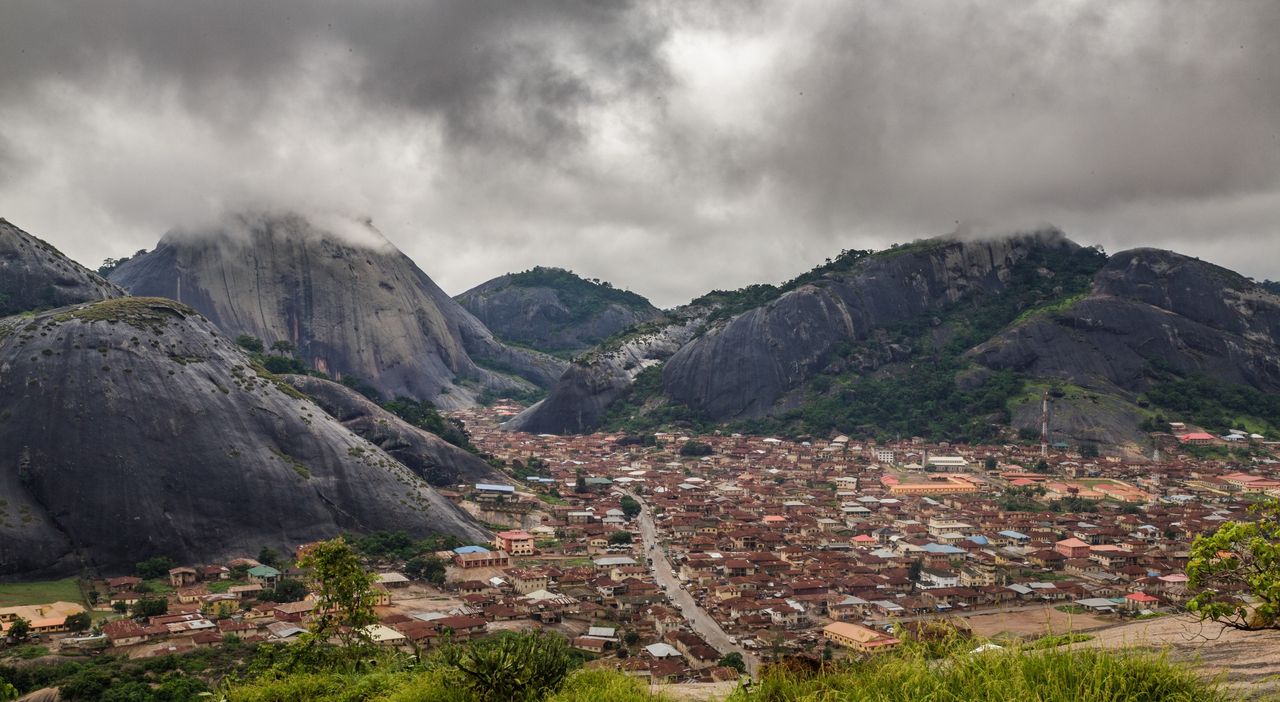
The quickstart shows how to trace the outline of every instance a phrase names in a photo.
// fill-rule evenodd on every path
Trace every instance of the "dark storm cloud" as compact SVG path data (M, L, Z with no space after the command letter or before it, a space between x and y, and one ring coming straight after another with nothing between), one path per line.
M962 222L988 231L1051 221L1086 243L1174 247L1259 276L1280 277L1258 250L1280 250L1280 42L1280 2L1227 2L818 2L373 2L99 0L79 3L9 2L0 11L0 213L88 263L149 245L173 224L213 217L226 208L271 207L365 215L452 292L509 270L550 263L603 277L673 305L708 289L790 277L843 247L876 246L949 231Z
M664 32L625 2L336 2L229 0L174 2L167 0L97 0L79 3L20 2L0 28L5 63L0 64L0 91L12 96L50 81L97 82L132 64L148 79L177 89L190 110L241 126L311 64L348 53L362 70L335 86L334 100L361 101L374 110L400 109L442 117L451 141L520 146L539 150L580 137L579 111L592 101L609 98L602 90L644 90L664 83L663 64L654 56ZM585 67L581 73L571 70L564 59L576 53ZM518 115L502 104L519 104Z

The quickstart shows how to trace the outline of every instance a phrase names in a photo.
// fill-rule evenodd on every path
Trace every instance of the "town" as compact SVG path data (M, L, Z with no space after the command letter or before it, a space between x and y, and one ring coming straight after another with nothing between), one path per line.
M655 682L726 681L757 671L763 662L797 654L826 659L874 654L897 646L901 631L923 631L935 620L987 638L1076 633L1179 612L1188 597L1185 570L1191 540L1225 521L1247 518L1247 508L1259 498L1280 496L1278 445L1242 431L1219 438L1178 424L1154 438L1159 455L1138 461L1037 443L958 447L913 439L884 443L847 436L801 443L766 436L654 434L531 435L504 431L498 425L521 407L503 403L452 413L464 422L477 448L506 470L510 482L461 485L443 492L495 532L490 544L457 544L382 533L352 540L375 578L379 621L363 633L377 644L413 650L502 631L541 628L561 633L589 662ZM80 582L83 603L61 600L0 607L5 634L63 652L114 650L136 658L179 653L226 643L288 642L305 632L316 604L308 573L293 566L310 545L302 544L293 555L264 551L220 564L139 563L139 572Z

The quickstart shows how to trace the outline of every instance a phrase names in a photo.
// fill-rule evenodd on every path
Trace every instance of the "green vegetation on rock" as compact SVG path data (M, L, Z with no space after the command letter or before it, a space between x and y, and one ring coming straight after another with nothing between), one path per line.
M514 285L530 288L543 287L554 289L560 302L569 310L571 321L580 322L602 311L608 306L614 304L636 309L650 309L650 303L641 295L615 287L607 281L583 278L568 270L558 268L538 266L528 270L510 275L509 280Z
M1169 415L1154 418L1143 426L1150 431L1168 431L1167 419L1186 422L1221 432L1239 428L1260 432L1280 430L1280 395L1265 393L1251 387L1223 382L1201 375L1180 377L1166 366L1156 363L1149 363L1150 373L1156 382L1144 393L1147 401Z

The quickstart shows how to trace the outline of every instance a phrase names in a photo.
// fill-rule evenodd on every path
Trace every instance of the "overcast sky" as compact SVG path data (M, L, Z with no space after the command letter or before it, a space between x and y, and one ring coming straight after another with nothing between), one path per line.
M263 208L368 217L451 294L508 271L555 264L635 290L668 307L709 290L788 278L845 248L872 248L952 231L959 222L994 231L1053 222L1082 244L1173 247L1260 278L1280 275L1280 2L1247 0L975 2L948 0L699 3L238 0L6 0L0 7L0 214L87 265L153 245L166 230L232 209Z

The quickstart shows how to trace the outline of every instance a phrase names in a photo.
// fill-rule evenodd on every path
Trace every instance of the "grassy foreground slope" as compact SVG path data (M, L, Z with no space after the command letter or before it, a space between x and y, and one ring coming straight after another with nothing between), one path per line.
M939 656L922 646L912 646L900 652L864 661L839 664L819 673L778 672L767 674L750 692L740 689L729 697L729 702L764 701L789 702L870 701L1081 702L1134 702L1155 700L1213 702L1237 699L1212 682L1203 680L1194 670L1170 662L1159 656L1135 651L1004 649L975 654L954 652ZM275 675L233 687L225 695L228 702L301 702L305 701L382 702L486 702L500 698L458 683L457 673L445 666L427 664L419 670ZM558 689L541 698L550 702L620 702L672 700L640 681L612 671L592 670L573 673Z

